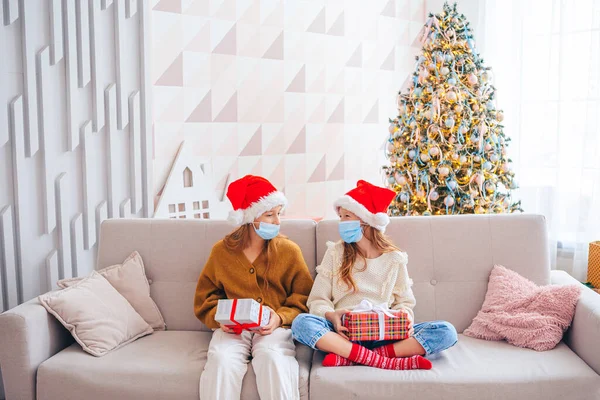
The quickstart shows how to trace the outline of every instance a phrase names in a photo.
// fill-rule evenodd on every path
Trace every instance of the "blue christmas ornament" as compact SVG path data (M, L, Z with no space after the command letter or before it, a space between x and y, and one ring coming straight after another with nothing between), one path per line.
M430 211L426 211L421 215L426 216L431 216L431 212Z
M445 123L445 124L447 128L451 128L454 127L455 122L453 118L448 118Z
M447 82L448 82L449 85L456 85L456 80L453 78L449 78Z
M491 170L492 168L492 163L488 161L487 161L483 164L483 168L486 170Z
M494 104L491 100L487 102L486 106L488 110L493 110L495 109L495 105Z
M395 182L395 178L393 176L389 176L388 178L388 182L391 184L394 184Z

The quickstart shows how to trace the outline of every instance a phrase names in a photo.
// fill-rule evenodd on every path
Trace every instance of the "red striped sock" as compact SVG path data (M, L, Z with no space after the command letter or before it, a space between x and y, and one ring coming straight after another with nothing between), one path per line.
M355 363L346 358L340 356L333 353L328 353L325 357L323 361L323 366L348 366L355 365ZM391 358L396 357L395 351L392 343L386 345L375 348L372 351L377 354L386 357Z
M334 353L328 353L324 358L322 365L326 367L341 366L346 366L357 365L348 359L338 355Z
M394 348L393 343L389 343L389 344L375 348L373 350L376 354L383 355L381 356L392 358L396 357L396 354Z
M348 359L332 353L328 354L323 361L323 366L345 366L354 365L354 363L385 369L398 370L425 369L431 369L431 362L421 356L417 356L399 358L393 357L387 357L383 356L354 343ZM389 348L382 351L389 351Z

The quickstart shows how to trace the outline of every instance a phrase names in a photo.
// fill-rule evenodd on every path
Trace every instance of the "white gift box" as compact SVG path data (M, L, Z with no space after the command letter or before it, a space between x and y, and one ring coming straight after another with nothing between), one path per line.
M229 327L233 327L240 325L247 330L256 330L263 326L267 325L270 319L270 310L253 299L218 299L217 311L215 317L215 321L221 324ZM259 324L259 326L251 327L243 327L249 324Z

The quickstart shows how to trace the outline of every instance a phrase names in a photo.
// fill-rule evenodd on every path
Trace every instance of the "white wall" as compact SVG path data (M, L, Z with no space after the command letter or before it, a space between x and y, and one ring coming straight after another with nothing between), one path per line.
M150 215L153 207L149 192L151 179L147 166L152 156L148 91L149 30L149 6L145 0L5 0L0 3L0 155L0 308L5 310L50 289L58 278L87 274L94 267L98 223L108 217Z

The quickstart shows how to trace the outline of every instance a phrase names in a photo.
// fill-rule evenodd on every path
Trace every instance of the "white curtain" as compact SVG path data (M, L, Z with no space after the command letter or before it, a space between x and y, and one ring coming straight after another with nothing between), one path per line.
M554 268L565 270L581 281L586 279L588 247L591 241L600 240L600 0L484 0L478 4L478 20L473 23L478 39L477 45L487 65L493 68L498 107L505 110L505 133L513 139L508 149L520 188L514 197L522 199L524 211L545 214L550 234L550 251Z

